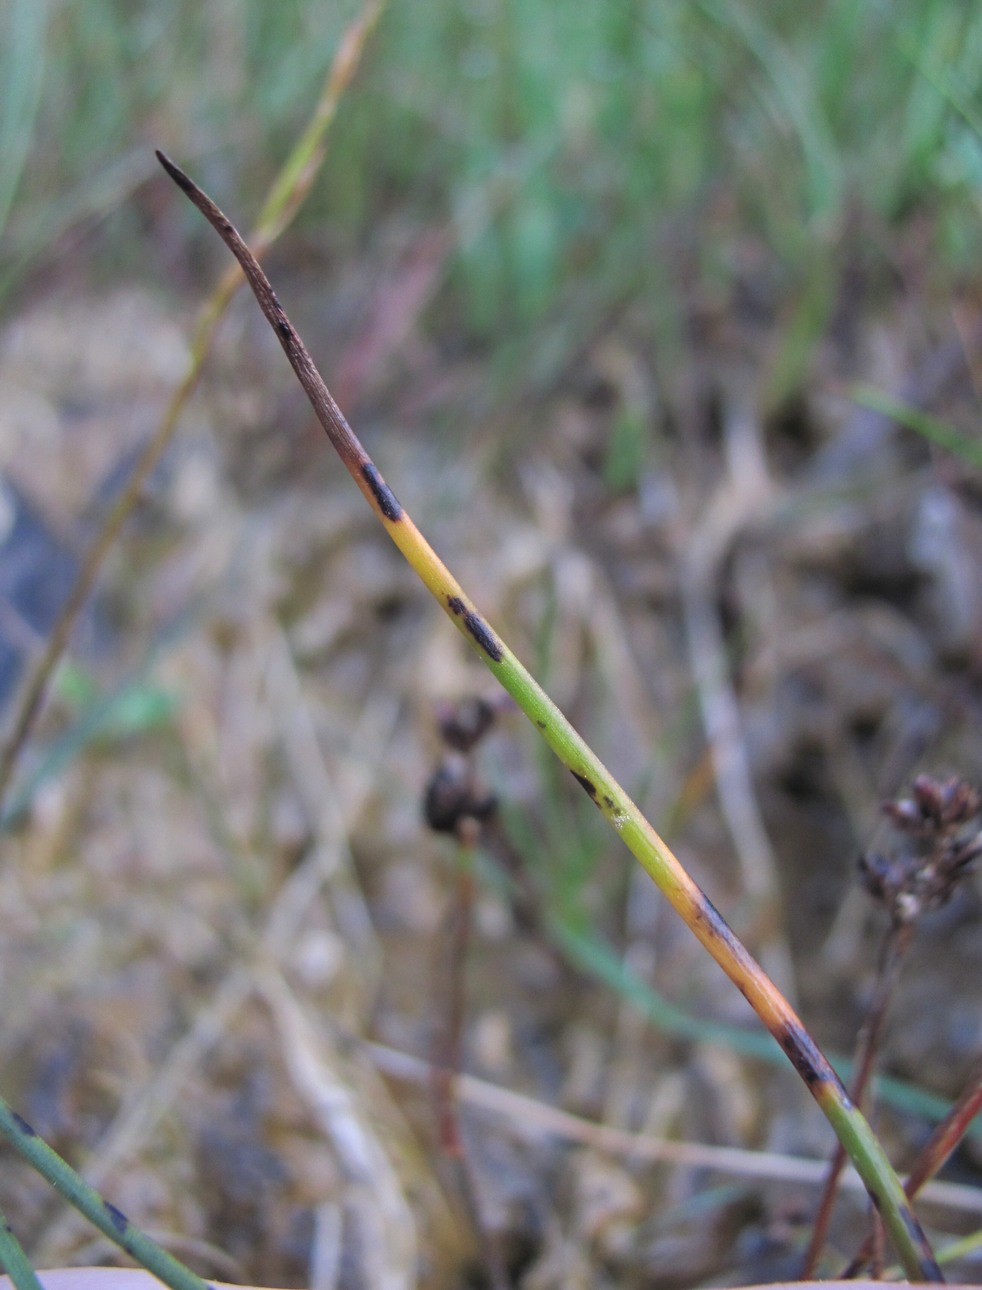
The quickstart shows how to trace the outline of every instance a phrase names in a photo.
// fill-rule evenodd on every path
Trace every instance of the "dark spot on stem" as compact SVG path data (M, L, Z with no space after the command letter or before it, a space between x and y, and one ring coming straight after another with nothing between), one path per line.
M749 976L759 970L743 944L735 935L723 917L705 894L699 891L700 904L694 908L694 917L708 932L713 939L726 945L731 960L740 963ZM749 998L745 985L738 978L733 978L738 989Z
M824 1084L828 1083L830 1079L829 1067L824 1057L811 1038L799 1023L786 1022L775 1033L775 1037L797 1071L813 1094Z
M927 1281L936 1283L944 1281L940 1268L926 1239L913 1214L909 1209L900 1210L900 1218L907 1230L911 1240L919 1250L922 1270L924 1276ZM882 1208L874 1195L874 1204L880 1213Z
M502 648L485 622L476 613L467 613L465 620L465 624L470 634L485 653L495 662L500 662L503 657Z
M573 769L571 772L573 776L590 797L596 802L597 800L597 792L596 787L590 779L580 774Z
M547 729L547 723L541 720L537 720L536 724L539 729L543 731Z
M605 805L608 810L612 810L615 804L613 799L609 795L605 795L603 799Z
M362 474L367 483L378 506L385 518L393 522L400 520L402 516L402 508L392 491L388 486L373 463L367 462L362 467Z
M449 610L456 616L463 616L465 628L482 650L495 662L500 662L503 657L503 649L486 623L476 612L467 609L462 599L457 596L448 596L447 603Z
M16 1112L11 1112L14 1123L19 1131L26 1136L31 1137L37 1136L36 1132L28 1122Z
M124 1236L129 1226L129 1221L125 1215L114 1205L108 1201L104 1201L103 1205L110 1220L117 1233L121 1236Z
M726 941L731 941L735 939L731 931L720 913L706 895L700 891L701 904L695 909L695 917L711 934L714 938Z
M276 327L278 332L283 339L290 339L292 335L292 327L286 319L282 319L277 322Z

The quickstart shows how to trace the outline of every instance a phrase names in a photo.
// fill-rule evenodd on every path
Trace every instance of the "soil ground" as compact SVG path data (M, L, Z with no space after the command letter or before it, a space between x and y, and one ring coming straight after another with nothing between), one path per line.
M25 758L23 811L4 840L0 925L5 1004L0 1086L19 1111L128 1213L210 1277L273 1285L486 1285L496 1250L515 1287L672 1287L793 1276L818 1191L807 1169L782 1157L824 1159L831 1135L789 1067L742 1054L712 1023L757 1031L746 1005L676 920L568 776L560 775L386 539L330 451L250 300L238 301L180 433L112 558L65 675ZM667 348L636 305L583 338L539 385L510 394L489 386L488 355L459 352L423 325L421 295L355 265L329 285L318 263L271 268L280 294L390 485L484 612L645 807L718 906L791 994L823 1048L849 1053L865 1013L886 921L857 887L858 855L891 846L879 808L918 772L982 778L982 491L977 468L848 397L862 380L971 433L978 417L982 330L973 298L923 308L914 249L902 280L884 289L844 271L832 324L804 374L781 390L783 323L755 269L734 298L690 297ZM74 284L40 295L0 336L0 457L11 504L46 540L33 566L8 525L6 585L36 587L77 558L183 372L196 290ZM982 1048L982 893L974 877L920 927L892 1014L881 1067L944 1098L958 1094ZM439 714L473 695L496 705L496 721L466 767L498 802L471 855L425 826L421 801L446 752ZM106 1260L110 1250L9 1159L0 1204L41 1265ZM977 1228L982 1151L969 1140L949 1168L959 1204L924 1207L933 1234ZM877 1123L901 1167L927 1136L929 1116L884 1105ZM851 1251L866 1218L855 1190L841 1202L828 1271ZM650 1140L744 1149L739 1169L710 1156L659 1157ZM4 636L30 654L42 629L18 607L5 609ZM434 1072L456 1045L466 1073L455 1104ZM660 1026L635 1003L643 987L677 1010ZM602 980L596 956L633 974L635 993ZM415 265L439 249L418 232ZM456 935L471 896L469 937Z

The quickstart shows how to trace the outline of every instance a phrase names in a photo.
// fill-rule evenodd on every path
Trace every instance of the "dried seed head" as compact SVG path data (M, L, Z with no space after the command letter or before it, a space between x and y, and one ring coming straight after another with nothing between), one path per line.
M493 725L496 713L494 705L488 700L477 696L468 696L455 703L442 702L437 705L437 722L441 737L448 746L460 752L469 752L483 738Z
M937 908L949 901L972 863L982 854L982 834L978 830L977 820L982 802L979 792L958 776L943 779L921 774L913 782L910 796L885 803L883 812L909 841L891 855L869 852L859 861L862 880L871 897L885 908L896 924L911 923L926 911ZM966 830L964 826L975 820L974 827Z
M912 787L913 796L924 818L945 827L961 824L979 811L979 794L965 781L957 777L939 780L927 775L921 775L915 778Z
M464 821L485 821L493 814L497 806L497 798L476 781L471 765L465 757L451 752L443 759L429 780L423 799L423 815L428 826L435 831L458 834Z

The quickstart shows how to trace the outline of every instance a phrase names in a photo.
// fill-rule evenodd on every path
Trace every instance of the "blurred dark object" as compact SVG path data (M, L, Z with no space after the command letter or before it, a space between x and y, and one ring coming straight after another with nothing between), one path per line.
M496 708L489 700L479 696L468 696L456 702L444 701L436 704L436 719L442 740L451 748L463 753L470 752L490 729L496 716Z
M0 708L8 703L29 659L36 654L52 629L78 575L79 560L21 492L7 479L0 477ZM83 612L75 634L76 642L92 644L97 634L97 610L90 607Z
M493 814L497 806L497 798L476 780L473 767L464 755L450 752L441 761L428 782L424 795L423 814L427 825L434 831L456 834L465 820L483 822Z
M508 698L492 700L477 696L466 696L457 700L446 700L436 703L435 716L441 739L447 749L427 783L423 800L423 816L427 825L435 831L460 835L461 828L471 823L482 824L494 816L498 800L478 776L472 754L480 742L492 728L501 709L512 702Z

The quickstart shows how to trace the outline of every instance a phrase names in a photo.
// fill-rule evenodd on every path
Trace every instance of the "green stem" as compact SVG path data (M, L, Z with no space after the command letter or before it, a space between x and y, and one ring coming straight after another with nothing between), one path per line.
M397 547L498 681L518 704L707 950L740 989L790 1059L835 1130L881 1214L910 1279L940 1280L938 1265L880 1143L797 1015L622 787L479 612L406 513L346 421L256 259L226 216L180 169L158 151L162 166L216 230L241 266L263 312L275 332L330 441Z
M46 1143L35 1131L0 1098L0 1131L16 1151L52 1186L102 1233L173 1290L211 1290L208 1284L132 1224L118 1208L107 1201Z
M0 1263L10 1278L17 1290L44 1290L34 1269L23 1248L7 1222L6 1217L0 1214Z
M666 999L632 971L611 946L592 933L585 933L556 918L548 917L547 927L550 938L572 965L623 996L631 1006L664 1033L696 1041L718 1044L742 1055L774 1064L783 1063L787 1058L773 1046L769 1036L738 1026L691 1015ZM953 1109L950 1103L918 1087L897 1079L881 1076L874 1083L877 1101L892 1106L906 1114L938 1121L951 1114ZM854 1064L851 1058L833 1054L830 1059L841 1080L848 1081L853 1077ZM970 1124L963 1131L982 1142L982 1122ZM973 1119L980 1116L979 1106L968 1110Z

